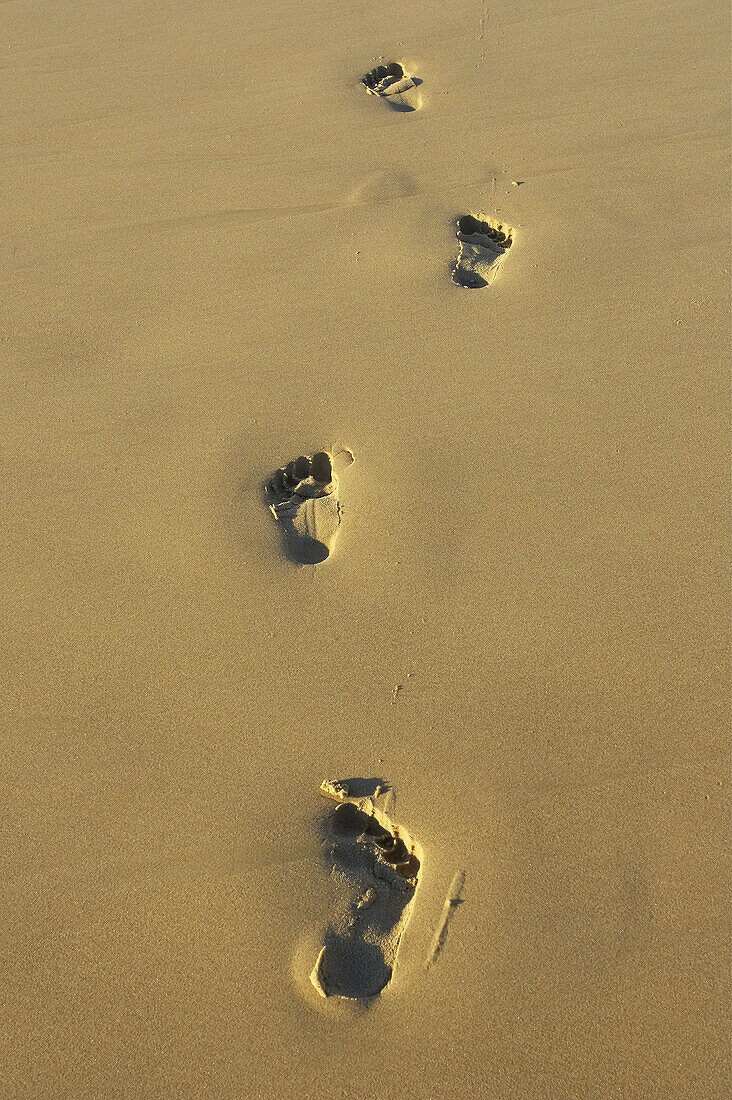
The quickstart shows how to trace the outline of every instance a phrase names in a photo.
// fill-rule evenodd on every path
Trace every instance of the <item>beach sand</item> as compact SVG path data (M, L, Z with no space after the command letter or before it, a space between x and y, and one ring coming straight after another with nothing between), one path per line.
M2 382L4 442L2 948L0 1095L10 1098L485 1098L489 1100L710 1100L727 1095L729 786L727 597L728 17L713 0L594 4L287 0L166 4L14 0L0 7L3 103L0 205L4 231ZM390 787L388 818L419 846L420 870L391 982L371 1001L319 995L309 974L352 900L324 849L322 781L357 778ZM267 478L297 455L348 449L356 460L339 475L340 526L332 555L316 566L293 563L262 495ZM470 289L455 283L456 219L470 215L514 228L513 242L490 285ZM397 110L359 83L366 71L393 60L423 82L411 90L419 109Z

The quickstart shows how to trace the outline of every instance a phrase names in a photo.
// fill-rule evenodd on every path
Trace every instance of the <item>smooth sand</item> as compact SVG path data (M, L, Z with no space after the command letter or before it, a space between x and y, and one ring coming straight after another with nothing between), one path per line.
M414 1098L706 1100L727 1095L728 820L727 665L727 12L717 0L620 3L293 0L156 3L11 0L0 7L3 100L0 190L3 230L4 693L0 1096L30 1098ZM319 999L308 980L335 898L317 832L321 780L385 776L397 791L396 815L424 849L423 878L393 984L369 1011ZM282 558L277 528L261 499L261 482L290 457L341 444L357 456L340 481L344 516L335 556L323 565L299 568ZM473 291L454 285L455 217L481 213L516 227L516 238L494 285ZM357 83L367 68L396 58L421 79L422 110L396 113ZM464 893L437 961L424 969L451 882L464 870Z

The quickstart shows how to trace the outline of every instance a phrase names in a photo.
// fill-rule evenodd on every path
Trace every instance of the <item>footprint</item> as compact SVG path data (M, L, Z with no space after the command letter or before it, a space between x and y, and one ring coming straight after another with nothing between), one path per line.
M421 94L418 89L422 82L419 78L408 75L401 64L397 62L391 62L385 65L380 65L369 71L361 80L368 93L381 97L391 109L402 112L414 111L421 106Z
M266 499L272 513L281 526L285 553L298 564L314 564L324 561L332 552L338 535L341 518L341 508L338 496L338 478L335 472L333 455L322 450L310 457L302 455L274 473L266 487ZM339 457L347 454L353 462L351 452L341 452Z
M338 804L324 824L324 837L332 875L348 887L351 899L344 912L330 923L323 945L310 975L312 984L321 996L365 1000L379 996L393 978L402 937L411 915L421 875L422 850L405 829L394 824L385 811L376 805L381 789L378 785L372 795L361 797L354 793L355 781L335 782L325 780L320 792Z
M487 219L479 219L469 214L458 217L456 225L456 235L460 243L458 256L453 271L453 280L459 285L469 288L480 288L488 285L496 278L506 254L513 242L513 228Z

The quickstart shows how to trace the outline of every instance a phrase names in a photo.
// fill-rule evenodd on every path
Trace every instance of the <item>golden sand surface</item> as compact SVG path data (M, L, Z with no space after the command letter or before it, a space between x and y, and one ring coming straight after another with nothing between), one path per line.
M438 1100L715 1100L728 1094L728 656L727 619L728 13L718 0L509 0L190 2L8 0L0 6L4 564L0 1097L28 1100L107 1098ZM420 880L391 982L374 1002L319 996L309 977L345 888L323 857L321 781L381 778L397 799L386 816L421 846ZM333 556L314 567L289 561L261 491L273 471L298 455L342 448L356 457L338 481L342 519ZM469 215L515 231L497 277L484 288L456 284L456 219ZM359 83L365 72L393 60L418 79L418 110L400 110Z

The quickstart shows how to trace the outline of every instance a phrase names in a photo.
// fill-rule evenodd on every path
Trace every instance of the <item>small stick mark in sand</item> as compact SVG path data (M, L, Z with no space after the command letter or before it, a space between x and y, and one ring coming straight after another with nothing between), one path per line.
M310 976L311 983L321 996L363 1001L378 997L392 981L403 934L411 915L420 880L423 855L419 845L404 828L395 824L383 808L376 805L383 789L374 784L369 795L359 797L359 781L336 782L325 780L321 786L321 793L338 804L324 824L324 840L332 873L350 888L352 900L345 911L333 916Z
M430 947L425 963L425 968L429 968L438 958L446 942L449 925L456 909L463 902L462 893L464 887L466 875L464 871L458 871L454 875L444 903L443 908Z
M392 689L392 705L395 704L400 694L406 687L408 683L396 683ZM413 673L409 672L406 677L407 682L413 677Z

